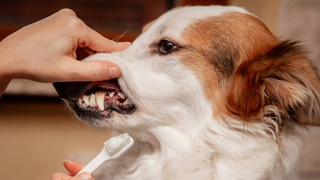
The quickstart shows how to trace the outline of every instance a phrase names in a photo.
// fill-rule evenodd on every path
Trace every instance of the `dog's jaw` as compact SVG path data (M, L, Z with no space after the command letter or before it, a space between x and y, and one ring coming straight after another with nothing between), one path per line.
M152 174L156 177L161 177L163 170L158 164L170 164L171 160L183 159L182 155L190 154L194 154L198 145L204 146L205 142L202 142L199 134L199 129L205 128L203 121L208 121L212 119L212 106L207 100L203 93L202 86L192 72L180 65L179 60L171 59L172 66L168 67L167 71L159 78L159 71L154 69L146 68L137 61L146 61L145 65L148 66L148 59L141 59L135 61L131 61L127 59L134 50L136 48L135 43L129 48L125 52L109 54L97 54L85 59L88 61L99 59L107 59L119 65L122 70L122 74L118 81L120 86L125 93L130 97L137 107L136 111L132 114L128 115L120 115L116 113L111 117L105 120L101 119L91 120L93 125L128 133L135 138L136 142L139 146L139 150L143 149L139 156L135 161L130 164L130 168L121 170L119 177L124 178L121 174L133 169L143 166L142 163L147 160L148 167L157 167L159 168L144 169L150 173L135 171L130 176L146 179L141 177ZM185 69L183 75L173 72L179 72L181 69ZM121 54L123 53L130 54L125 59ZM157 61L157 59L149 59L151 61ZM168 77L165 73L171 73ZM173 64L175 60L177 64ZM191 97L186 99L183 97ZM170 79L165 78L170 77Z

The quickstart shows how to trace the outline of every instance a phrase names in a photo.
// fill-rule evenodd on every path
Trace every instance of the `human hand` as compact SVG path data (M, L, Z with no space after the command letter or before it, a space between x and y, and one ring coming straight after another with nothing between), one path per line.
M0 42L0 83L8 81L14 78L19 78L28 79L40 82L53 82L76 81L97 81L115 78L121 74L120 69L117 65L105 61L87 62L83 62L76 60L76 51L78 47L87 47L92 50L99 52L107 52L120 51L128 47L131 43L117 43L108 39L86 26L84 22L80 20L72 10L68 9L64 9L48 17L33 24L27 26L12 34Z
M50 180L94 180L91 174L87 173L82 173L76 176L75 175L85 166L81 164L73 161L67 161L63 163L66 169L67 169L70 174L70 175L63 173L57 173L52 176Z

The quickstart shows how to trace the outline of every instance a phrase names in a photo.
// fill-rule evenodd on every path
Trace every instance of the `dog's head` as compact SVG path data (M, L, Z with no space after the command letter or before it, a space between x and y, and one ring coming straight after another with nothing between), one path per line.
M118 65L122 70L122 74L118 79L98 82L87 82L53 83L59 94L80 119L94 126L105 127L122 131L143 131L153 129L160 126L174 127L179 130L187 129L193 133L192 128L206 125L206 121L225 119L220 117L228 117L246 123L261 123L274 126L275 129L283 127L293 121L303 124L319 125L320 100L320 86L318 77L314 68L297 43L289 41L283 41L272 35L266 26L257 18L243 9L235 7L210 6L206 7L197 6L191 7L178 8L168 12L144 27L142 34L133 42L132 46L122 52L94 54L83 61L102 60L110 61Z

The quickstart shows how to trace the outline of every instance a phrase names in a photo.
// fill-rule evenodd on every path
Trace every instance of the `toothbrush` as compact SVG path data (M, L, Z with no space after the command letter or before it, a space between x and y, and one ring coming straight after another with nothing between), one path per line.
M83 173L81 172L87 172L91 174L94 170L98 168L101 164L108 160L116 159L118 158L130 148L131 148L134 143L133 139L126 133L125 133L118 136L114 137L111 138L104 143L104 147L105 146L99 154L76 175Z

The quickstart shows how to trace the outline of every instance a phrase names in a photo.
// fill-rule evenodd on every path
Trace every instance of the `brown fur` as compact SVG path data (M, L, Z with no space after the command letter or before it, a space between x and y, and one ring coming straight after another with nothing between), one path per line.
M302 124L320 125L320 100L320 84L314 68L296 43L287 41L281 41L271 33L261 21L251 15L236 12L238 13L228 13L221 16L216 16L195 22L182 33L184 40L182 44L189 51L183 54L182 60L184 64L191 68L202 82L205 93L212 104L218 104L221 111L241 120L248 122L261 122L264 116L270 116L280 127L288 124L292 119ZM272 106L276 108L279 114L270 114L266 115L264 112L265 108ZM199 59L204 59L204 61L199 61Z
M255 59L240 64L231 80L227 96L227 109L232 115L250 122L260 121L264 114L264 108L268 106L274 106L281 115L274 120L281 126L288 124L291 120L295 120L301 124L320 125L319 117L320 93L320 87L319 80L315 72L314 68L306 58L296 42L284 41L273 48L264 55L259 56Z

